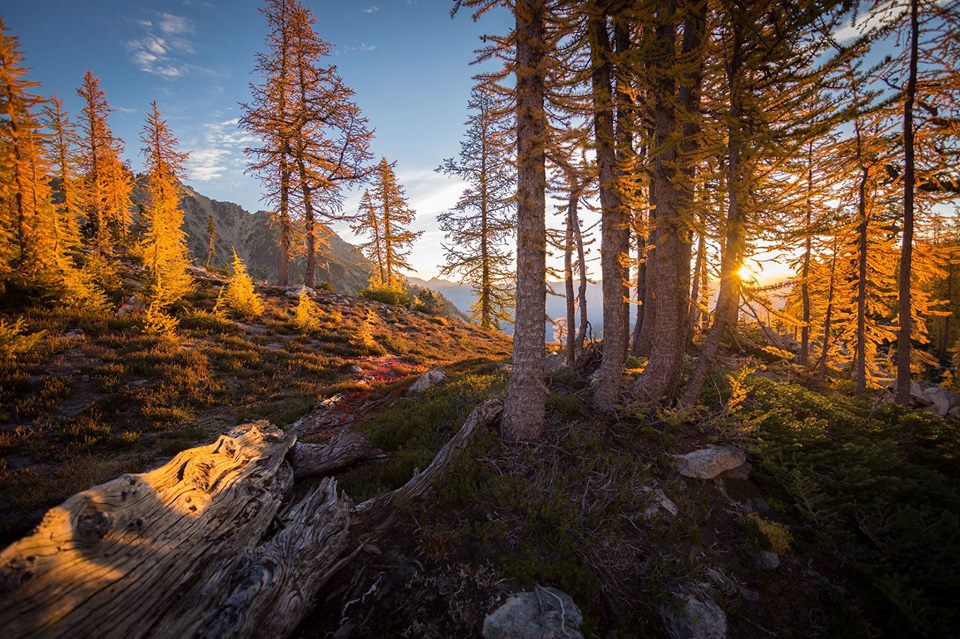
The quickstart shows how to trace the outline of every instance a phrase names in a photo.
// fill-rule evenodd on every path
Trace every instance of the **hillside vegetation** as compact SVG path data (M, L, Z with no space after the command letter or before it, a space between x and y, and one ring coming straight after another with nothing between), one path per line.
M441 364L460 370L488 367L508 357L509 341L500 333L482 331L454 320L322 291L315 293L320 312L307 331L295 325L296 289L257 287L265 302L262 316L248 319L213 312L223 279L208 275L176 311L180 319L176 339L145 332L143 313L82 314L54 306L38 305L1 317L3 358L0 382L0 541L9 542L36 524L44 510L80 490L124 472L138 472L183 449L208 440L243 421L266 419L279 426L288 426L323 399L342 395L342 410L348 411L408 383L429 367ZM130 266L127 286L139 287L142 273Z

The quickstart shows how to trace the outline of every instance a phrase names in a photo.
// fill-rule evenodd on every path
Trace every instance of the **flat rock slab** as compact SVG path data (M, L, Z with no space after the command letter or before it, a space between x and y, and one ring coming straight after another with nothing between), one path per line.
M724 472L737 468L746 462L746 455L743 450L734 446L719 446L711 445L704 449L697 450L683 455L674 456L680 474L686 477L711 480Z
M483 624L482 636L486 639L584 639L579 629L582 622L582 614L569 595L554 588L545 588L537 586L534 592L522 592L510 596L506 602L486 617Z

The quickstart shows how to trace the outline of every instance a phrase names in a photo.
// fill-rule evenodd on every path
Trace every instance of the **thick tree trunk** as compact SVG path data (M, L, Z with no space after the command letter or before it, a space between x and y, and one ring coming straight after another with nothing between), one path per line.
M594 117L594 134L599 175L599 195L601 211L601 269L603 300L603 348L598 380L593 398L593 407L602 412L611 412L618 398L626 353L626 322L624 302L624 282L622 262L625 228L622 204L618 189L614 123L614 102L612 92L612 51L608 30L605 2L594 2L588 27L592 70L592 94Z
M706 28L707 0L687 0L683 29L684 36L681 47L681 63L685 66L678 89L678 99L682 123L678 159L681 178L678 193L678 210L681 217L678 233L680 241L680 252L678 270L680 295L677 300L682 326L681 348L686 344L690 330L689 294L691 289L691 263L695 184L700 143L701 102L703 67L703 54L702 49Z
M911 398L910 389L912 304L911 303L911 282L914 223L915 158L913 111L917 85L918 62L919 20L919 0L910 0L910 49L908 82L905 93L903 124L904 162L904 207L903 230L899 278L899 327L897 341L897 374L896 401L903 405L909 405Z
M688 245L689 226L680 207L684 201L678 177L676 135L678 116L675 96L677 79L670 71L676 62L675 44L677 29L675 0L658 4L655 34L657 57L652 67L657 70L653 82L655 147L658 151L654 159L653 190L656 196L656 222L653 229L653 243L656 247L653 264L647 266L654 271L652 290L647 288L648 298L652 292L656 305L656 318L653 326L650 362L632 388L633 395L645 400L658 402L673 394L679 381L683 355L684 328L686 324L686 303L689 290L683 287L689 280L690 265ZM645 313L644 326L650 321Z
M547 125L544 103L545 12L545 0L518 0L514 7L517 40L516 55L518 201L517 216L517 284L513 360L503 412L502 430L505 439L531 441L540 439L544 428L545 390L543 385L545 329L545 263L546 259L545 196L546 181L544 148Z

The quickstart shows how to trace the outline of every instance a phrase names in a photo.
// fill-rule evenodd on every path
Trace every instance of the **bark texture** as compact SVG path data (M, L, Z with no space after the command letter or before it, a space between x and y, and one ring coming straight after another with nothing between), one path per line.
M545 267L546 245L545 218L545 139L547 124L544 108L545 4L544 0L519 0L515 5L517 44L517 155L518 175L516 312L512 366L503 412L502 432L505 439L527 441L538 440L544 431L545 389L543 384L545 329Z
M355 456L341 454L359 442L356 435L346 435L318 448L296 443L295 432L283 432L264 421L241 425L212 444L183 451L162 467L144 474L126 475L80 493L48 512L35 532L0 552L0 615L5 639L62 637L161 638L287 637L311 609L321 587L362 548L387 534L401 515L395 504L422 496L456 453L480 430L494 424L501 411L499 399L480 404L427 468L396 490L354 506L330 478L323 478L296 504L285 503L296 476L340 467Z

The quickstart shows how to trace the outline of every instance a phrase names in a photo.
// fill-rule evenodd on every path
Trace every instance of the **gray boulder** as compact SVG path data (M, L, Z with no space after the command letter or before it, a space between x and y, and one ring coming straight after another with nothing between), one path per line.
M673 639L725 639L727 632L726 616L722 609L711 598L687 593L675 595L671 601L661 607L660 613L669 637Z
M711 445L704 449L697 450L683 455L674 455L680 474L686 477L701 479L712 479L724 472L737 468L746 462L746 455L743 450L734 446L721 446Z
M488 615L483 621L482 636L487 639L584 639L579 629L583 621L581 612L569 595L554 588L537 586L534 592L524 592L511 595L504 604Z
M408 393L413 394L420 394L446 381L447 377L443 370L439 367L430 370L425 373L408 389Z

